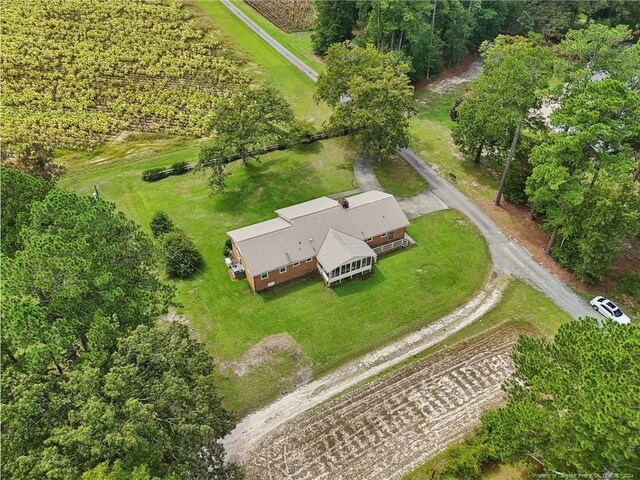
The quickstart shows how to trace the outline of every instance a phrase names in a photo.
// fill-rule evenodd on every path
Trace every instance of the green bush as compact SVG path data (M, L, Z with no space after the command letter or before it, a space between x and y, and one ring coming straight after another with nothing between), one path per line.
M452 445L445 451L446 463L444 468L441 473L443 478L448 478L452 477L457 478L474 479L480 477L483 464L487 459L487 452L485 447L479 443L475 437L471 437L462 443Z
M165 255L165 264L166 272L170 277L187 278L194 276L199 270L203 263L203 258L193 242L184 232L178 231L173 231L163 236L163 244Z
M160 211L155 213L150 223L150 228L155 238L159 237L164 234L174 231L175 228L173 223L167 213Z
M620 278L617 282L616 289L619 293L629 295L636 298L640 297L640 273L631 272L623 275Z
M223 250L223 256L230 256L232 248L232 240L229 238L226 239Z
M159 168L154 168L143 171L142 178L144 181L151 182L157 181L166 178L172 173L163 167L157 167Z
M185 173L189 170L187 162L181 161L172 164L171 167L172 172L170 173L173 175L180 175Z

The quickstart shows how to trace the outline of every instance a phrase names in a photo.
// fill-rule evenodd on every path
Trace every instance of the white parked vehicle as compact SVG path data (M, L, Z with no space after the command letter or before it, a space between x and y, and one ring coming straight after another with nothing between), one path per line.
M614 321L620 324L628 324L632 322L629 317L623 313L619 307L611 301L601 296L596 296L590 302L591 306L605 317Z

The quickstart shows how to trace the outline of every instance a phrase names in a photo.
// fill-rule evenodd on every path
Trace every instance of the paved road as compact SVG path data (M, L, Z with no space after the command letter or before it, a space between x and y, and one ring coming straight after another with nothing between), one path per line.
M449 207L429 190L427 190L412 197L407 198L396 196L400 206L409 219L421 216L448 208ZM375 174L372 159L358 154L354 162L354 176L361 190L366 191L373 190L384 191Z
M232 4L230 0L220 0L223 5L227 8L266 42L270 45L291 63L295 66L313 81L317 83L318 74L301 60L278 42L259 26L240 10Z
M593 315L592 310L586 302L579 297L568 287L554 275L545 268L533 260L529 252L517 243L507 237L490 217L475 204L441 176L410 149L400 149L399 153L401 157L429 182L430 190L441 200L450 207L465 213L479 229L488 242L496 268L507 273L523 279L549 296L557 305L575 318Z

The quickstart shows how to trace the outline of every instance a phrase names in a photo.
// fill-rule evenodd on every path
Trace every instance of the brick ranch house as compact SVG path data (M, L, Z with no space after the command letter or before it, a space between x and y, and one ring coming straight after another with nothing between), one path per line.
M323 197L274 211L277 218L227 232L232 241L232 256L242 264L250 285L255 292L277 285L317 270L322 276L326 285L332 286L354 276L370 273L379 254L405 246L412 242L405 231L409 221L393 196L379 191L370 191L339 200Z

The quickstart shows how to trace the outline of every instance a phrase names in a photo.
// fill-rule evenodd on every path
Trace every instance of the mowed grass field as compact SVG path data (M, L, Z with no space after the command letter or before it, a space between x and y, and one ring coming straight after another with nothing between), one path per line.
M317 376L438 318L463 303L483 285L489 269L490 259L486 244L480 235L462 215L454 211L445 211L414 220L409 230L418 243L414 248L381 257L371 278L351 282L334 289L325 288L319 277L313 276L262 294L253 294L246 281L231 281L222 257L226 231L273 217L275 209L321 196L354 188L352 164L354 154L344 139L328 140L290 151L272 153L245 168L238 163L231 166L227 193L210 197L204 173L190 173L150 184L139 179L141 170L182 160L194 161L200 148L190 143L183 147L176 145L166 154L145 150L144 137L129 141L128 154L121 155L122 145L117 142L95 154L69 155L70 173L60 182L63 187L88 195L96 183L104 199L113 202L131 218L146 229L153 214L160 209L168 212L177 226L192 237L205 258L206 265L194 280L177 282L179 309L188 319L200 338L215 357L224 361L237 360L255 343L268 336L285 332L292 336ZM277 380L292 373L294 366L289 358L282 358L275 365L255 375L241 378L229 372L220 374L220 386L234 412L244 413L274 398L282 387ZM114 149L119 155L109 155Z
M291 104L298 119L312 122L316 127L320 127L324 121L328 119L330 114L329 108L325 103L318 104L313 100L314 84L309 78L285 59L234 15L218 0L191 0L195 10L208 15L214 29L220 32L225 44L231 48L245 53L245 56L250 56L265 76L266 82L280 89ZM288 44L296 54L300 53L300 48L293 48L292 41ZM246 5L240 6L249 9Z
M427 189L428 184L416 171L397 155L378 161L374 161L374 172L379 182L384 189L390 193L403 197L411 197Z
M449 87L447 92L441 94L432 92L427 88L423 88L415 93L414 99L418 111L411 121L409 146L426 161L436 166L445 177L450 173L455 173L457 180L456 187L473 199L489 199L494 196L499 182L498 173L489 171L485 166L479 165L471 161L462 161L453 154L455 150L451 136L451 128L455 124L450 118L450 111L457 99L463 95L469 83L463 83Z
M231 0L233 4L237 7L251 19L280 43L310 67L318 73L324 70L324 66L320 58L313 53L311 37L311 32L299 32L287 33L282 30L241 0Z

